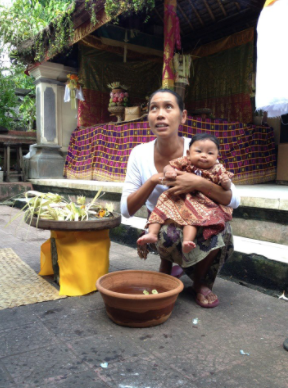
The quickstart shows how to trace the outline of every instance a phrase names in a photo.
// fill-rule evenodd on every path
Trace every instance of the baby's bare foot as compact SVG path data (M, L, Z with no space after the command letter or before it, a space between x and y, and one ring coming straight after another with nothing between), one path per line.
M158 237L157 235L152 233L149 233L144 235L137 240L137 244L139 245L143 245L147 243L156 243L158 239Z
M182 249L183 253L188 253L193 250L196 246L196 244L192 241L183 241L182 245Z

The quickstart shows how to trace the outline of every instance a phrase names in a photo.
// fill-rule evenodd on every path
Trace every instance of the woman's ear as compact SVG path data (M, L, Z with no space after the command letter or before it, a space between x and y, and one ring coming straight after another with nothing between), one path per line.
M181 124L185 124L185 123L187 119L187 110L183 110L182 114L181 123Z
M186 152L186 155L189 159L190 155L190 151L188 149Z

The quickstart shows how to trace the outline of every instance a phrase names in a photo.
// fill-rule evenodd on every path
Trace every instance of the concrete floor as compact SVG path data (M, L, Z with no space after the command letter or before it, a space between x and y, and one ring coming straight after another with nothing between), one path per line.
M213 309L204 309L195 304L190 290L191 280L184 275L185 288L178 298L171 317L166 323L152 328L136 329L117 326L107 317L101 295L97 292L81 297L74 297L13 308L0 311L0 388L141 388L176 388L180 387L199 388L288 388L288 352L283 349L283 341L288 336L287 313L287 302L219 278L216 282L215 289L220 301L219 306ZM49 236L49 232L30 229L16 221L5 228L12 209L2 205L0 209L0 248L12 248L20 258L31 266L35 271L39 271L40 246ZM158 270L159 257L151 254L146 261L140 260L133 248L112 242L110 253L110 271L133 269ZM197 317L198 323L192 324Z

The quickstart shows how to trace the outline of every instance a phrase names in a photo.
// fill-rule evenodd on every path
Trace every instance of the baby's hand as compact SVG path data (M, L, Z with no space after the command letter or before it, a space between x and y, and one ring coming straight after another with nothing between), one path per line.
M164 177L167 179L176 179L177 175L176 171L175 170L172 166L168 165L167 167L166 165L163 171L164 173Z
M227 177L229 176L224 176L222 180L221 181L221 187L225 190L229 190L231 187L231 180Z

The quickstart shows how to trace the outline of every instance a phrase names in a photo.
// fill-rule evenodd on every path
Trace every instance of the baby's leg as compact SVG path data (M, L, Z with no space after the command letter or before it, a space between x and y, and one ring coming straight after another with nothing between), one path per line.
M156 243L158 239L158 234L160 230L161 225L158 223L151 223L153 224L149 224L148 231L148 233L144 235L137 240L137 244L139 245L143 245L147 243Z
M172 262L169 261L165 259L161 259L161 263L160 265L159 272L164 273L170 275L171 273L172 266Z
M195 238L197 234L197 227L189 225L183 227L183 236L182 249L183 253L188 253L197 246L195 244L193 241Z

